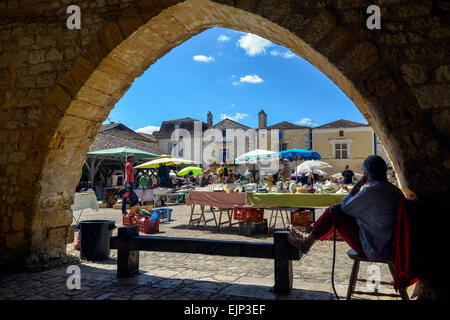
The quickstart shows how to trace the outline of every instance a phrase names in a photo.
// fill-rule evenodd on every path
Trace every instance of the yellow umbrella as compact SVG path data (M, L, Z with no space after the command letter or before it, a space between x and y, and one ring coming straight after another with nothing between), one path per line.
M149 161L135 167L136 169L140 169L157 168L160 166L169 166L179 164L191 164L195 162L190 160L179 158L166 157L162 157L151 161Z

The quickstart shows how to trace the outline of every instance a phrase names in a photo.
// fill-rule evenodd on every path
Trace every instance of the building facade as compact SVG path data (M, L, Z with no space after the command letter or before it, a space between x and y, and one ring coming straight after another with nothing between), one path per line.
M312 129L312 149L316 151L322 156L321 160L331 165L331 168L324 169L325 172L332 173L342 171L345 165L349 165L352 171L361 173L362 162L370 155L378 154L384 158L388 166L391 166L390 162L385 153L381 143L377 140L373 130L369 125L341 119L336 121L319 126Z

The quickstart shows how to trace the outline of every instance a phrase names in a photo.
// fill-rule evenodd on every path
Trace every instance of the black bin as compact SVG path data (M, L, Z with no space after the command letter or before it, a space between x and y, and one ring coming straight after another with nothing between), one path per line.
M80 230L80 240L81 244L80 253L80 258L90 261L96 261L107 260L110 255L110 239L112 235L112 231L115 227L115 221L111 220L87 220L79 222Z

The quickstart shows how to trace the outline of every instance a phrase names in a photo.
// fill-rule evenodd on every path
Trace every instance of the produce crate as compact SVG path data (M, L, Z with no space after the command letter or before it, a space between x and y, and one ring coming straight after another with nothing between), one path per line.
M244 222L240 221L239 224L239 234L242 235L246 236L250 236L258 234L265 234L268 232L267 219L263 219L263 221L257 222Z
M145 217L137 221L137 225L139 226L139 231L148 234L155 233L159 232L159 220L157 219L149 219Z
M134 215L124 214L122 215L123 219L123 226L125 226L136 225L135 218L134 220Z
M297 227L308 227L312 225L315 221L315 210L313 209L302 209L295 211L291 211L291 224Z
M142 208L143 209L145 209L149 211L150 212L152 211L153 207L153 205L145 205L143 206L134 206L130 208L130 213L134 213L138 211L138 210Z
M234 208L234 215L233 219L242 222L262 222L264 218L264 209L262 208L254 208L250 206L239 206L235 205Z

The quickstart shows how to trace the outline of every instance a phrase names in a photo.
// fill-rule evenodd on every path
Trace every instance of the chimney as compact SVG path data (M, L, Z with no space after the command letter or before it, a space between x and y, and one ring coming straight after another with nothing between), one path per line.
M267 127L267 116L265 112L261 109L262 110L258 113L259 119L259 123L258 128L261 129L266 129Z
M209 111L207 115L207 123L209 127L212 127L213 125L213 116L211 112Z

